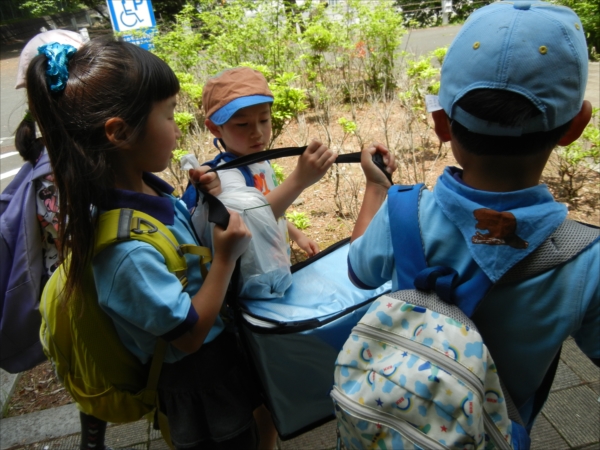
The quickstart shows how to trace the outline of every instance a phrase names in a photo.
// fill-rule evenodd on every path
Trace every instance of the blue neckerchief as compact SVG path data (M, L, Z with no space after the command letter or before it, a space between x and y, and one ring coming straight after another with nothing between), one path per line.
M567 210L565 206L555 201L545 185L541 185L518 191L498 193L473 189L455 179L457 168L447 167L439 178L434 190L434 198L446 216L461 232L473 258L490 279L495 282L514 265L536 249L566 218Z

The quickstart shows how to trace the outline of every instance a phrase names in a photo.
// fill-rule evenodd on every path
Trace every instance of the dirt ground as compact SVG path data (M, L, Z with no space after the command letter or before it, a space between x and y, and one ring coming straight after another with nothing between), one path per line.
M320 181L305 191L290 210L304 212L311 224L304 232L316 241L322 249L350 235L357 210L363 195L364 179L357 164L336 166ZM71 403L71 399L56 379L50 363L46 362L23 374L8 407L8 417L19 415ZM547 165L542 181L548 184L556 199L568 205L570 218L596 225L600 225L600 212L598 207L600 184L600 173L586 170L581 179L584 185L579 192L579 196L570 202L566 201L560 181L551 164ZM424 176L426 185L431 188L446 165L457 165L449 148L444 147L438 153L437 140L430 130L431 148L426 148L417 159L401 166L402 181L398 173L394 175L394 182L407 184L415 180L410 178L417 166ZM305 144L306 136L317 137L327 143L327 136L323 135L318 124L307 125L301 121L290 124L285 134L277 140L274 147L285 147ZM340 130L337 135L329 136L331 147L337 151L346 153L360 150L357 137L343 136ZM361 122L362 128L370 130L360 137L366 144L377 140L382 128L375 124L368 126ZM288 175L295 167L295 158L287 158L277 161ZM292 262L306 259L303 253L292 243ZM369 117L369 111L362 111L359 116L363 118ZM163 177L170 181L171 176L166 172Z

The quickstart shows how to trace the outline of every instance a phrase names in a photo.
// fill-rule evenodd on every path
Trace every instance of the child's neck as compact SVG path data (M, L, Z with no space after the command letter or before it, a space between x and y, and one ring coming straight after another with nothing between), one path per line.
M141 193L148 195L156 196L159 194L143 180L143 173L130 173L122 170L120 171L116 171L115 176L115 182L114 187L118 189Z
M462 153L459 163L463 168L462 180L468 185L476 189L492 192L508 192L521 190L536 186L540 183L541 176L550 152L544 152L531 155L521 156L485 156Z
M126 190L153 196L158 196L158 193L150 186L140 179L138 183L132 183L128 181L127 182L115 181L115 187L117 189Z
M496 176L475 171L464 170L462 178L467 185L476 189L491 192L508 192L521 190L533 187L539 184L540 177L532 176L521 176L524 174L513 174L503 173Z

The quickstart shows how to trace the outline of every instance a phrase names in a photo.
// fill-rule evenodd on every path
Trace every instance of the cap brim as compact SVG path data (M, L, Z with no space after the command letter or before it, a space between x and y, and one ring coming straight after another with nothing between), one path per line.
M232 101L219 109L208 118L216 125L222 125L225 123L240 109L259 104L268 103L273 103L274 99L272 97L261 95L253 95L249 96L241 97Z

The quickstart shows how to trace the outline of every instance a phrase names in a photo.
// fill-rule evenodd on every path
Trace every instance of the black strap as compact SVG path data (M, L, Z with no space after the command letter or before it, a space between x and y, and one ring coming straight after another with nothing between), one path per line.
M211 169L207 172L214 172L236 168L259 162L286 157L299 156L306 150L307 146L300 147L289 147L267 150L256 153L243 156ZM229 222L229 213L219 199L212 195L207 193L203 193L205 202L208 202L209 210L208 221L226 229ZM335 163L360 163L361 157L361 152L345 154L338 155ZM393 185L392 176L386 171L386 167L381 154L377 153L373 157L373 161L382 171Z
M307 146L289 147L267 150L243 156L209 170L208 172L232 169L263 161L277 159L285 157L300 156L306 150ZM354 152L356 153L342 154L338 155L335 163L360 163L361 157L361 152ZM381 155L377 152L373 157L373 161L382 171L393 185L391 175L385 170L386 166Z
M540 386L534 395L532 411L531 417L536 417L543 407L549 395L558 367L562 349L562 345L558 351L548 369Z
M268 160L301 155L308 146L303 146L301 147L289 147L267 150L242 156L211 169L208 172L232 169Z
M227 229L229 223L230 215L226 208L220 200L216 197L206 192L203 192L203 202L207 202L209 208L208 217L208 221L217 225L223 228L223 229Z

